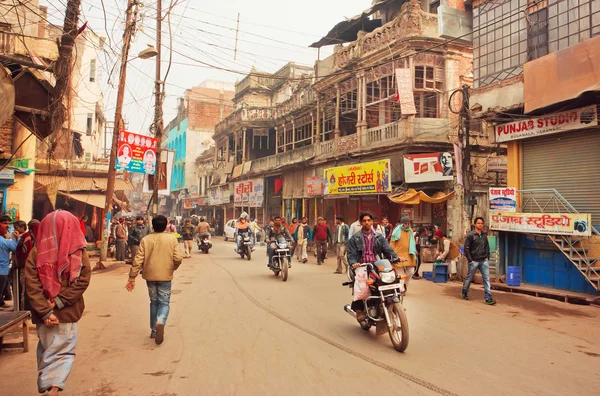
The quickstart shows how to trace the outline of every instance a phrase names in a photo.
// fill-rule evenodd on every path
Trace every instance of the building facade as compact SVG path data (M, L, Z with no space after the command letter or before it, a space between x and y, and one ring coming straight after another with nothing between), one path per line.
M488 124L496 142L508 148L508 187L517 190L515 213L490 213L491 229L501 230L501 253L504 266L517 266L525 283L581 292L597 293L600 288L600 238L597 230L600 225L600 200L595 190L600 181L597 169L600 144L598 109L600 94L597 71L600 67L600 2L592 0L581 0L575 5L567 0L535 1L473 1L473 27L480 32L474 36L474 87L470 102L473 116ZM555 223L552 218L562 219Z

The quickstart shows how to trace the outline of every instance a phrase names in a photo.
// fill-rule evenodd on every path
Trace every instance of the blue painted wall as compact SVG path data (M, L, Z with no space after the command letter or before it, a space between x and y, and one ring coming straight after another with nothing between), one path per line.
M185 182L185 164L187 144L188 119L186 118L176 127L169 131L168 138L168 150L175 150L175 162L173 168L173 172L171 180L171 191L176 191L186 189Z

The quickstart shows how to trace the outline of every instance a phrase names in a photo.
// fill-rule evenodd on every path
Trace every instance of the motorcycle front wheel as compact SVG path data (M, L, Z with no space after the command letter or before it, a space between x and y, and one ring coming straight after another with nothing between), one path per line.
M287 281L288 277L289 267L288 261L284 259L280 261L282 268L282 279L284 282Z
M409 340L409 331L406 313L401 303L394 303L389 306L388 310L392 327L388 329L391 341L395 349L400 352L404 352L408 346Z

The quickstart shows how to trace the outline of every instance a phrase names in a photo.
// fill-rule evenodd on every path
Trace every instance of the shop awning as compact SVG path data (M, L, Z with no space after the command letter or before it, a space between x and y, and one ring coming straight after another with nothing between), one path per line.
M108 178L98 177L72 177L49 175L45 175L35 174L35 182L43 186L52 185L58 183L58 190L61 191L71 192L80 191L106 191ZM134 188L128 180L119 179L115 179L115 191L130 191Z
M417 191L413 189L409 189L407 192L401 195L397 196L388 195L388 198L393 202L398 204L409 205L417 205L423 202L437 204L448 201L454 197L455 192L446 195L442 192L437 192L431 197L422 191Z
M92 194L94 193L86 194L68 194L60 192L58 193L62 195L74 200L85 203L85 204L104 209L105 208L106 196L103 194Z

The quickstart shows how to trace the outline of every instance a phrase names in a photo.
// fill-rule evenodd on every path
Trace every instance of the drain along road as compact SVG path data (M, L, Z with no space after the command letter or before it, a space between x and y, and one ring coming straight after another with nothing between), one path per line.
M350 290L340 286L345 276L333 274L334 259L331 254L325 266L316 266L313 259L306 264L294 262L288 282L284 283L267 270L264 248L257 248L252 261L242 260L232 252L235 245L218 240L209 256L196 253L182 264L173 283L171 311L163 345L157 347L149 337L147 289L140 278L133 294L124 290L129 266L121 266L93 276L91 286L86 295L86 312L80 323L80 337L75 365L63 395L169 395L401 395L597 395L600 388L600 324L600 309L496 292L498 306L484 306L482 289L476 285L469 301L462 301L458 284L435 284L423 280L413 281L405 302L410 329L410 345L403 355L393 349L387 335L376 338L374 332L365 333L342 308L350 299ZM3 353L0 357L0 393L4 395L37 395L35 351L27 353Z

